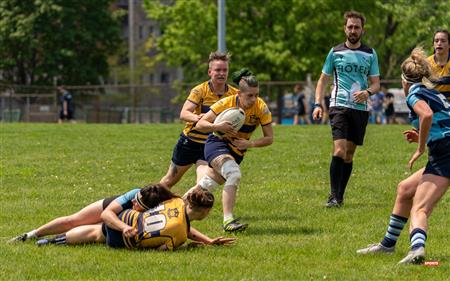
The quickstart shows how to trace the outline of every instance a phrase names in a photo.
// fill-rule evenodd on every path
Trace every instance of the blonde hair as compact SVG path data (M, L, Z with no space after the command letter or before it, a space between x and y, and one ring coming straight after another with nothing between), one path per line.
M432 72L425 53L422 47L416 47L411 53L411 55L403 62L401 66L402 74L402 79L408 83L412 84L421 82L428 88L433 88L436 86L430 81L434 79Z

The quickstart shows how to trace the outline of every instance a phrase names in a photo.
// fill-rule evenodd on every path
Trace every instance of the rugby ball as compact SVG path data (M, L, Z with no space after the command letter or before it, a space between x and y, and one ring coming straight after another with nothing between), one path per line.
M243 109L234 107L233 108L229 108L220 113L216 118L213 124L217 124L224 121L227 121L231 123L233 128L237 131L242 127L245 121L245 113ZM217 136L221 136L224 134L218 131L213 133Z

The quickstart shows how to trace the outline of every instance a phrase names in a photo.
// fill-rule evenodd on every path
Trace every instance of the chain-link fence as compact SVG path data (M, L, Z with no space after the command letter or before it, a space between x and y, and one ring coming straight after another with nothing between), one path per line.
M66 87L73 97L74 117L77 122L96 123L170 123L178 120L180 110L190 90L196 84L183 84L177 85L161 84L143 85L131 87L127 85L81 86ZM57 122L62 107L61 96L56 87L45 87L12 85L0 85L0 118L2 122ZM273 114L274 123L290 124L297 111L296 97L292 90L296 84L301 83L305 94L306 111L310 113L314 99L314 90L315 86L314 82L292 81L272 81L260 83L260 96L265 100ZM396 110L402 113L406 111L401 91L397 91L395 100ZM396 80L382 81L387 88L399 88L400 82Z

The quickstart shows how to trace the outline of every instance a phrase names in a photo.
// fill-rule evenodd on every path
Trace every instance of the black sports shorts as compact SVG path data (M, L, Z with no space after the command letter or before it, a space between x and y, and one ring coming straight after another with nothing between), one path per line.
M352 142L357 145L362 145L364 138L369 116L369 112L343 107L331 107L329 113L330 121L332 132L333 140L345 139Z
M172 161L175 164L179 166L186 166L191 164L195 164L199 160L205 160L204 155L204 144L202 143L195 142L191 140L182 134L181 134L179 139L176 145L173 150Z
M428 144L429 150L429 155L427 164L425 169L424 174L431 174L440 176L450 178L450 137L446 137L446 138L431 142Z

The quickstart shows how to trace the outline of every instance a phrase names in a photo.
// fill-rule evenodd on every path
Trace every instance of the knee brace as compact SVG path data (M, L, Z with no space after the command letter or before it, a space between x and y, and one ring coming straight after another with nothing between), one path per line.
M210 177L207 175L205 175L199 180L198 185L204 189L209 190L207 191L213 192L216 187L220 185Z
M224 185L224 188L233 187L233 188L237 188L240 182L241 174L239 165L233 160L229 160L224 162L221 168L221 174L225 179L226 181Z

